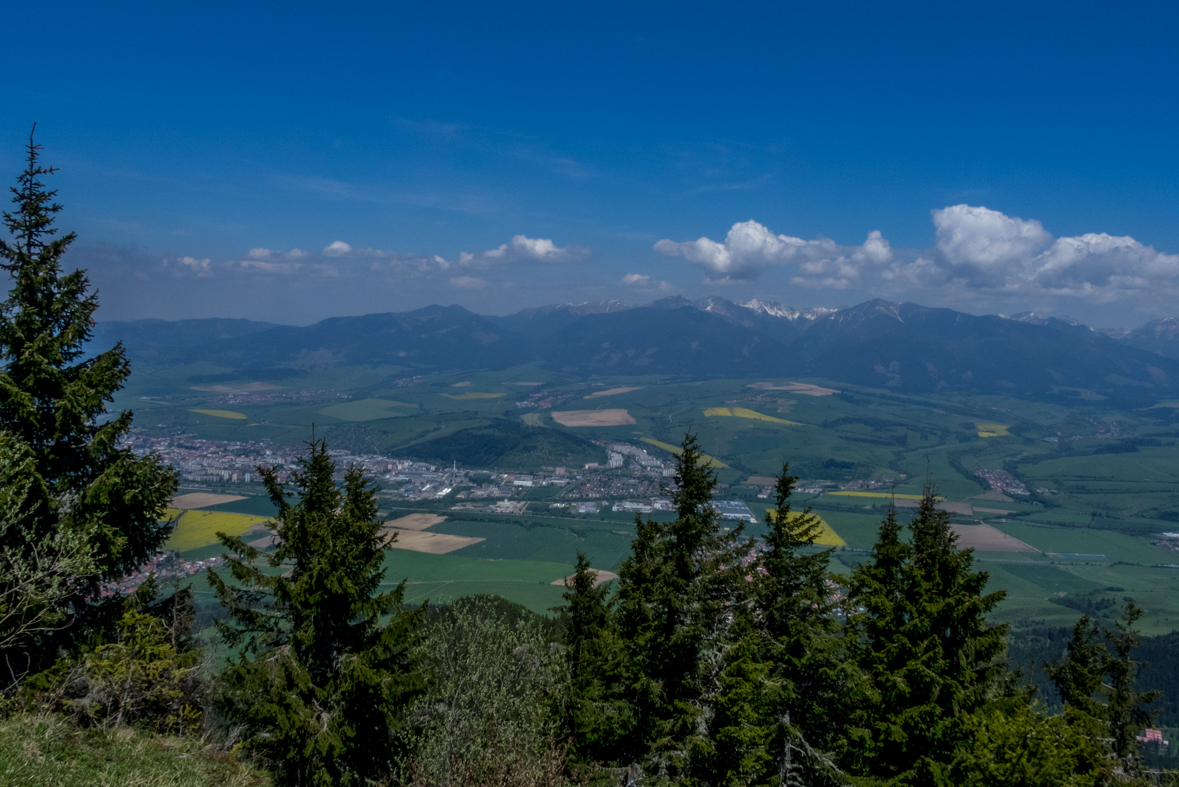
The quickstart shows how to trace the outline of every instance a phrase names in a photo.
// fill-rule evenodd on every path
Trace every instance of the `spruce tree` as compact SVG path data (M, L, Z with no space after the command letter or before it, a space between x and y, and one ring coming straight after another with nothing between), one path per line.
M323 441L312 438L307 456L293 476L299 499L292 505L272 469L257 468L278 511L273 527L280 544L265 557L239 539L218 533L222 544L237 557L229 558L232 585L210 569L208 579L233 622L217 624L221 634L241 655L220 674L217 701L224 714L246 730L248 747L270 763L284 785L357 784L387 769L394 756L394 737L403 712L424 687L423 678L411 654L422 612L403 609L404 581L391 591L379 592L385 572L381 567L391 538L384 536L374 490L355 466L346 471L342 490L334 481L335 466Z
M1109 681L1106 710L1112 736L1114 754L1130 765L1138 753L1138 746L1135 737L1138 730L1152 724L1157 713L1146 709L1162 695L1158 690L1136 691L1137 678L1141 668L1146 665L1133 657L1141 637L1136 627L1143 613L1131 600L1112 630L1106 632L1112 651L1106 671Z
M843 759L848 771L862 774L893 775L903 772L911 758L904 750L903 734L895 720L885 715L885 709L899 706L908 699L902 673L918 658L910 623L916 619L914 604L910 601L905 582L905 572L911 553L910 547L902 538L902 527L898 521L895 507L890 505L878 532L877 540L867 561L856 567L850 578L848 592L849 614L846 625L845 641L864 676L864 695L859 706L848 708L849 715L854 715L849 736L855 741Z
M634 719L629 697L625 694L626 661L607 584L598 584L598 576L584 553L579 552L576 569L563 596L567 604L561 611L563 636L570 672L570 683L565 725L570 741L571 759L585 766L614 763L625 758L626 741L632 730Z
M1067 643L1064 658L1045 665L1047 674L1054 684L1063 706L1097 719L1105 715L1098 695L1104 687L1104 679L1109 659L1109 653L1102 639L1102 629L1094 623L1089 616L1083 615L1074 626L1072 639Z
M938 509L934 487L927 483L916 517L910 524L910 544L902 544L892 511L885 521L872 561L853 573L850 603L858 610L849 621L849 635L875 694L864 720L868 732L854 764L860 773L916 785L937 784L967 737L966 719L996 695L1005 672L1006 625L990 625L986 618L1004 596L1002 591L984 594L988 574L974 571L972 550L957 548L948 513Z
M620 571L619 594L622 631L632 666L631 689L637 714L636 754L658 773L678 779L692 773L692 756L700 744L711 700L705 692L716 692L715 681L706 685L720 663L721 630L728 625L725 614L739 566L734 566L736 534L723 534L711 499L717 476L701 453L696 436L687 433L680 447L673 496L677 519L669 523L640 522L630 556Z
M769 674L766 724L772 732L769 748L773 756L773 774L787 784L789 779L809 783L832 776L832 768L823 753L837 744L853 679L843 657L836 619L836 599L829 569L830 550L814 551L815 542L822 533L822 521L809 509L793 513L790 500L798 478L789 474L788 464L784 464L775 486L775 507L767 511L765 545L752 576Z
M137 569L159 549L170 532L172 524L160 521L176 487L176 474L152 456L138 457L119 443L131 427L132 414L127 410L105 421L106 407L131 373L122 345L87 358L98 301L83 270L62 272L62 258L75 238L73 232L58 237L54 217L62 209L42 180L57 170L40 164L40 149L31 136L26 147L26 166L12 191L15 210L2 215L12 240L0 240L0 265L10 276L11 287L0 311L0 428L17 454L28 458L39 500L27 499L27 514L19 525L6 528L0 548L18 556L41 545L82 540L90 569L76 580L77 591L68 598L58 598L54 616L62 625L84 611L102 581L116 579ZM56 647L69 644L70 629L64 640L43 630L6 652L31 670L54 655Z
M1135 735L1138 730L1153 723L1155 713L1146 708L1160 696L1160 691L1137 692L1136 684L1139 671L1144 664L1133 657L1140 638L1136 626L1143 612L1133 602L1129 603L1112 630L1098 626L1086 615L1075 626L1063 659L1044 665L1059 695L1071 725L1088 735L1093 746L1113 757L1124 777L1143 776Z
M621 564L617 586L617 611L619 631L625 650L625 688L634 718L634 729L630 736L623 739L622 759L629 765L643 761L656 735L658 720L656 711L661 689L652 673L650 644L655 637L659 603L660 576L662 572L661 556L664 535L662 523L636 515L635 521L636 533L631 546L631 555Z
M692 742L692 784L731 787L765 783L767 774L772 771L776 752L771 749L774 729L774 689L773 664L766 661L763 636L756 626L756 613L748 594L739 589L728 611L726 623L713 638L706 664L715 659L720 664L713 669L702 697L707 716L707 735L698 735Z

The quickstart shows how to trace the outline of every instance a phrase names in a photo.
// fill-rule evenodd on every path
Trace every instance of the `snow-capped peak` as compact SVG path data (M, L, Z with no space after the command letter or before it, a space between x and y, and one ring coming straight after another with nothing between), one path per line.
M836 308L817 307L801 310L793 309L775 301L763 301L755 298L739 305L756 312L792 321L800 319L811 321L840 310Z

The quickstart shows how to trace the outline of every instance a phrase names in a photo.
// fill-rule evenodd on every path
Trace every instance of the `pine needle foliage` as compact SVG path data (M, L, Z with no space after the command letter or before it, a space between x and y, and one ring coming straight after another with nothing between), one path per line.
M790 475L788 464L784 464L775 484L775 507L767 511L765 545L752 576L769 677L767 682L768 750L772 755L771 771L784 785L794 782L817 783L836 775L827 754L837 748L856 673L848 664L837 625L837 598L829 567L830 550L814 550L815 542L822 532L821 520L808 508L800 512L792 512L791 499L798 477Z
M1145 776L1135 735L1139 730L1152 724L1157 713L1147 709L1162 694L1158 690L1137 691L1138 672L1145 664L1133 657L1140 638L1136 625L1143 611L1130 601L1112 629L1100 627L1085 615L1074 625L1073 636L1062 658L1044 666L1060 697L1070 724L1088 735L1091 746L1105 753L1116 762L1122 779L1141 778Z
M849 599L854 612L848 620L848 639L870 683L871 695L863 719L864 736L857 744L852 766L860 774L914 785L939 784L967 737L966 719L998 695L1005 673L1006 625L989 625L987 617L1005 595L1002 591L984 593L988 574L974 571L972 550L957 548L948 513L938 510L935 489L927 483L916 516L909 526L910 543L902 542L894 510L886 516L870 561L853 571Z
M297 493L292 504L272 469L258 469L278 512L272 528L281 543L265 556L236 537L218 534L222 544L236 556L228 559L231 582L210 570L207 578L232 621L217 624L222 637L241 654L220 674L216 702L229 719L246 730L246 746L272 767L282 783L296 785L357 784L389 769L395 757L395 734L402 724L404 712L425 686L412 651L423 612L403 609L404 583L381 593L384 553L393 538L384 536L374 490L355 466L346 471L342 489L334 482L335 466L324 442L313 438L293 480Z
M26 166L11 189L15 209L2 215L11 240L0 239L0 265L11 277L8 297L0 307L0 431L7 435L15 451L29 459L36 482L25 485L37 498L26 498L27 514L18 525L5 530L0 548L35 563L82 538L91 567L75 579L79 588L70 598L57 598L52 617L60 627L81 613L102 582L133 572L157 551L170 533L171 523L160 521L178 483L176 473L152 456L138 457L118 443L131 427L132 415L128 410L106 420L107 405L129 377L130 368L122 346L87 356L98 300L83 270L63 272L61 260L76 236L71 232L59 237L54 218L62 207L43 179L57 171L40 163L40 150L31 133L26 149ZM7 650L31 670L43 665L35 654L51 658L56 648L70 643L42 629L28 632L31 638Z
M560 623L569 671L568 699L565 708L565 729L570 742L570 760L577 765L618 761L624 757L626 741L634 725L634 717L629 700L625 693L626 660L609 585L598 583L598 576L585 553L579 552L575 573L567 582L564 597L567 606L561 608Z
M681 444L672 499L677 518L669 524L639 519L631 557L621 565L619 585L620 632L625 640L630 677L628 691L635 709L636 731L631 738L632 756L661 777L686 779L713 756L708 724L720 689L718 678L724 668L727 631L733 619L729 611L743 572L740 563L739 529L726 533L719 527L719 516L711 501L717 477L703 456L695 435L687 434Z

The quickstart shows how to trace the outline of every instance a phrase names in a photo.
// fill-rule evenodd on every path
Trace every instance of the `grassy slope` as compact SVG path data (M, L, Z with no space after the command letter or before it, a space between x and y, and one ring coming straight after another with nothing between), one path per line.
M167 787L194 787L215 784L219 787L259 787L270 784L269 779L194 740L138 733L130 729L111 730L80 730L62 719L51 717L40 719L27 715L19 715L0 722L0 785L42 785L46 787L142 787L163 785Z

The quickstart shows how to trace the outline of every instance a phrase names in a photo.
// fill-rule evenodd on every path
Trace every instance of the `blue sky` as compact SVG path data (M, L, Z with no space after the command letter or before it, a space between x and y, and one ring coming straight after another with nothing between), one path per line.
M656 4L168 4L31 4L7 9L0 119L0 171L15 177L29 127L35 120L63 202L62 225L80 234L69 262L88 268L101 290L102 318L236 316L303 324L329 316L457 303L488 314L548 303L614 298L637 302L673 294L773 299L796 306L851 304L874 296L948 306L974 312L1042 310L1114 326L1179 312L1179 156L1175 134L1179 112L1179 8L1170 3L993 3Z

